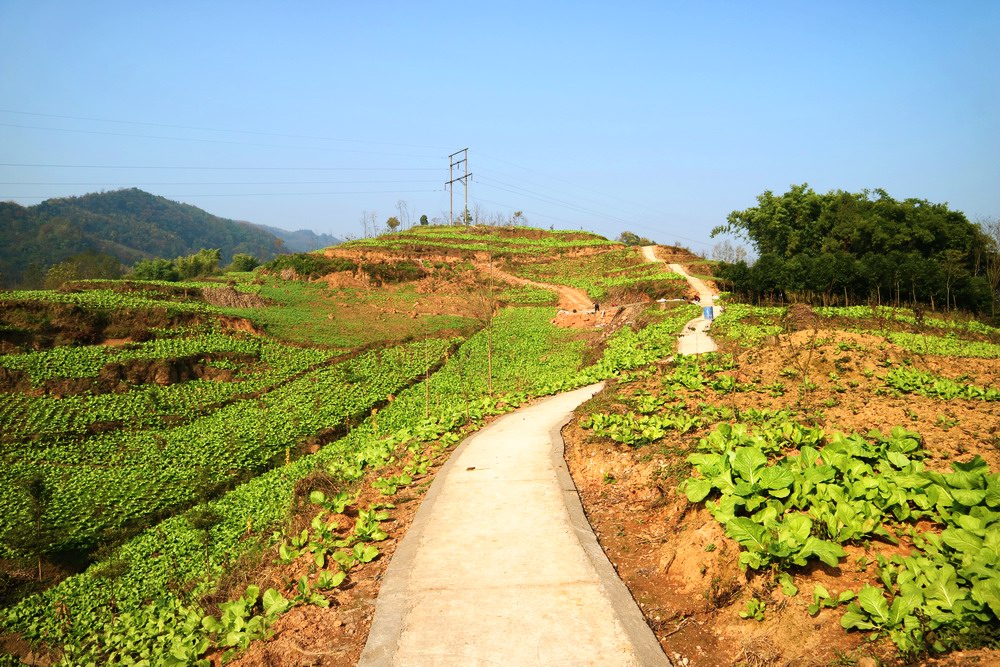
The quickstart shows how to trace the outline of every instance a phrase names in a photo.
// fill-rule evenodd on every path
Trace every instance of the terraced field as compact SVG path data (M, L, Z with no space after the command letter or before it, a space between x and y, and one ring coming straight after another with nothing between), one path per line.
M4 293L1 366L0 451L4 464L0 473L0 560L4 567L3 643L19 656L41 641L63 665L116 663L203 664L265 638L293 606L288 619L367 589L393 546L392 525L407 515L387 501L402 494L421 494L428 475L464 433L528 400L622 373L670 354L676 333L695 310L652 311L642 330L561 329L551 324L554 313L551 291L488 280L471 260L417 272L377 269L361 254L353 271L307 277L269 272L231 275L227 283L77 283L62 292ZM618 247L592 235L503 230L511 246L575 251ZM470 239L449 229L429 233L452 257L467 254Z

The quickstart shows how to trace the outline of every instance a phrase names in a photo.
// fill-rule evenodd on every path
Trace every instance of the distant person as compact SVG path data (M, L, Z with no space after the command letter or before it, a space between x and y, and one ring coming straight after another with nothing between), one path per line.
M595 314L599 312L600 311L600 307L598 302L595 302L593 306Z

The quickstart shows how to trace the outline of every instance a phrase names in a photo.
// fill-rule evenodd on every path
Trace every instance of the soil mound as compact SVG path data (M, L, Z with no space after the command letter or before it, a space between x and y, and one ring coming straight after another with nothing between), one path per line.
M199 317L195 313L172 311L166 307L108 310L84 307L74 304L28 300L1 300L0 305L0 354L49 349L54 347L96 344L109 339L127 339L139 342L151 339L153 328L178 328L195 323Z
M270 301L258 295L241 292L231 287L221 287L217 288L202 288L202 295L204 300L211 305L223 307L240 308L257 308L266 306L271 304Z
M790 332L794 332L813 329L817 328L819 321L819 316L815 313L811 307L805 304L794 304L788 307L784 322L786 331Z
M258 360L252 355L232 353L214 354L203 354L171 359L130 360L123 362L109 362L102 367L97 377L69 378L59 378L50 380L38 387L32 387L29 376L23 372L0 367L0 392L13 392L33 394L48 394L58 397L87 393L96 394L128 391L135 384L155 384L163 386L199 379L225 382L234 380L234 371L212 365L214 361L225 360L240 368Z

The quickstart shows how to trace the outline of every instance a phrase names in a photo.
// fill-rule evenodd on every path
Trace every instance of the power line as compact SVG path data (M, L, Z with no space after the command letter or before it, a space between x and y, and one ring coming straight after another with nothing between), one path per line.
M214 132L223 132L237 134L313 140L334 141L349 143L358 143L375 145L396 146L411 148L420 148L436 150L443 150L443 147L435 146L354 139L349 139L307 135L287 134L258 131L252 131L157 123L123 120L117 120L88 117L42 113L14 110L0 109L0 113L14 114L41 117L120 124Z
M528 172L536 174L543 177L575 187L581 187L569 181L526 167L521 166L506 160L480 153L481 157L494 160ZM663 212L651 207L624 199L616 196L594 191L588 188L589 192L596 194L628 204L641 207L664 216Z
M473 201L476 203L485 203L521 211L526 214L532 217L541 217L565 223L575 227L579 226L579 222L571 221L533 211L526 210L519 207L512 206L508 204L497 202L481 198L477 196L473 196Z
M309 146L295 146L246 142L229 140L177 137L135 134L105 131L47 127L14 124L10 123L0 123L0 127L72 133L131 138L137 138L231 145L239 145L274 148L287 148L342 153L439 159L440 155L417 155L411 154L331 148L313 145Z
M630 221L580 206L561 200L556 199L543 194L527 190L518 186L506 183L493 179L487 177L486 180L505 185L520 191L518 192L487 183L481 183L488 187L531 198L548 203L555 204L573 210L605 218L626 224L631 224Z
M229 197L274 196L316 196L339 195L376 194L405 194L441 192L437 190L391 190L369 191L342 191L320 192L289 192L267 193L260 192L246 193L222 193L168 194L158 195L167 198ZM36 196L0 195L0 199L4 200L15 199L37 199L41 200L54 199L64 199L77 198L73 196Z
M129 187L146 186L184 186L207 185L217 186L222 185L300 185L363 184L420 184L439 183L435 180L390 180L368 181L214 181L196 181L180 182L176 181L154 182L135 182L129 181ZM101 182L0 182L4 186L114 186L122 182L99 181Z
M570 192L553 188L546 188L553 192L559 194L593 204L597 206L607 206L607 203L594 199L586 198ZM533 185L537 185L537 179L533 180L522 178L512 174L501 172L488 168L484 168L479 171L484 171L488 174L493 173L518 181L529 183ZM639 215L632 211L623 211L624 214L633 215ZM521 187L514 185L510 184L511 187Z
M158 166L150 165L86 165L64 164L22 163L0 163L0 166L13 167L48 168L89 169L125 169L148 170L181 170L252 171L440 171L440 168L430 167L318 167L314 166L302 167L260 167L238 166L172 166L162 165Z

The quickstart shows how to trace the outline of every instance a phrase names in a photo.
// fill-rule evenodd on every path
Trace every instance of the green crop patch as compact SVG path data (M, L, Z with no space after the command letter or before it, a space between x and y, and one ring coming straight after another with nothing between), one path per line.
M736 303L726 305L720 314L714 319L711 332L748 347L758 345L768 338L780 334L785 330L782 320L786 312L786 308L778 307L752 306Z
M1000 389L993 387L983 387L968 383L958 382L923 371L907 367L898 367L887 373L884 379L887 386L905 394L912 393L948 401L957 399L961 400L984 401L991 402L1000 400Z
M752 431L742 425L721 425L698 443L698 452L688 457L696 473L681 485L690 503L702 503L724 527L726 534L741 545L740 566L755 569L803 567L815 559L835 568L846 555L841 545L871 538L897 542L897 535L911 534L918 550L910 556L879 557L880 587L865 585L842 617L842 627L887 633L904 654L932 648L939 651L962 645L961 637L972 629L979 634L995 631L1000 615L997 593L1000 580L1000 475L992 473L980 458L952 465L953 473L929 472L921 461L925 454L918 434L896 426L889 435L874 431L864 435L808 431L804 439L802 425L789 420L778 427L758 427ZM944 528L920 533L914 527L920 519Z

